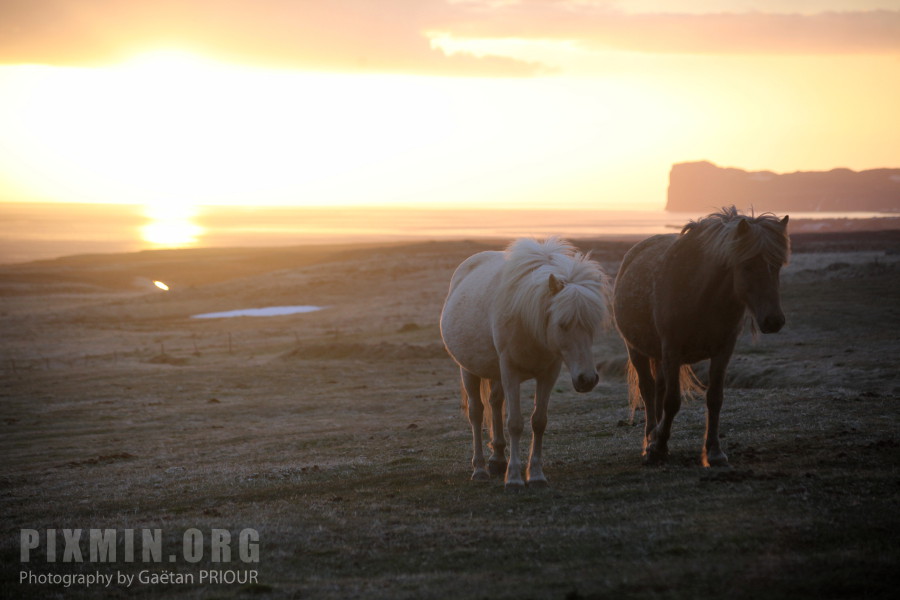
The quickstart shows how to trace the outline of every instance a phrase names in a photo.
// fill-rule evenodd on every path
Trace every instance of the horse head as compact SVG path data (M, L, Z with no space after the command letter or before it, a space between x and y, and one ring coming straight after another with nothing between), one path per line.
M589 392L596 386L599 380L592 354L592 348L599 322L595 307L593 315L589 312L594 299L589 297L596 292L576 284L570 284L550 273L548 285L552 296L547 335L548 344L559 352L571 376L573 388L580 393Z
M779 221L773 219L774 223L763 224L759 222L753 225L745 218L740 221L734 233L737 246L744 249L755 248L754 252L741 252L741 258L734 266L734 292L745 304L755 321L761 332L766 334L779 332L785 323L785 316L781 306L780 293L780 272L787 255L787 231L788 215Z

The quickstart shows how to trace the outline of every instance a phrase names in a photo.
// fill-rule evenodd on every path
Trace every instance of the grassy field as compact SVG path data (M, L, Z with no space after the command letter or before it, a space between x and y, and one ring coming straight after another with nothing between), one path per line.
M900 580L900 374L900 269L895 251L900 235L851 242L835 237L795 239L795 256L783 279L787 326L781 334L741 342L730 371L722 427L732 469L710 470L699 467L704 414L702 401L687 404L676 419L668 464L657 469L640 466L641 412L631 419L622 369L625 349L612 330L595 347L605 377L591 394L575 394L563 373L552 399L544 457L550 489L506 493L501 482L471 483L471 434L459 410L458 372L441 347L437 319L450 276L459 261L487 245L466 242L374 247L154 253L100 256L0 267L0 320L4 337L0 368L2 423L0 594L4 597L316 598L561 598L893 598ZM261 319L191 320L190 314L247 307L313 303L327 308L316 313ZM162 562L127 561L122 538L127 530L162 530ZM110 587L19 582L22 574L112 574ZM88 529L116 529L119 544L116 562L89 561ZM141 573L195 576L195 583L121 585L114 577ZM257 571L257 582L200 584L199 572L206 570ZM228 529L233 535L231 563L211 563L212 529ZM629 243L585 241L611 273ZM259 563L237 559L237 534L247 527L259 533ZM63 529L82 529L83 562L63 562ZM205 536L202 560L186 561L182 538L193 527ZM37 529L42 538L27 564L20 557L20 530ZM47 563L45 530L57 529L57 562ZM154 278L171 283L169 294L141 287Z

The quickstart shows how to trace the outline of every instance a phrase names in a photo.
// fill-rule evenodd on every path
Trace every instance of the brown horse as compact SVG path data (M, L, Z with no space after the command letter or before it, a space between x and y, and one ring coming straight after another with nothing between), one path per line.
M680 408L682 392L690 386L692 363L709 359L709 380L706 394L707 416L702 461L704 466L728 466L728 459L720 446L718 430L719 415L722 404L725 372L747 312L763 333L777 333L786 322L780 301L779 274L789 255L788 216L780 219L768 213L757 217L742 215L733 206L684 226L680 234L656 235L637 244L625 255L616 280L614 294L614 318L626 346L646 413L643 457L646 464L657 464L665 459L673 420Z

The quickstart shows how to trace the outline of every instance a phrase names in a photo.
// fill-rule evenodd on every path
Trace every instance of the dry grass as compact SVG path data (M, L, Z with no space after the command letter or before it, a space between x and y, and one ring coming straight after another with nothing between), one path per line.
M440 351L436 322L450 274L460 260L481 247L461 243L337 251L279 270L244 264L241 279L221 279L163 293L104 290L98 271L165 279L143 265L112 268L101 256L88 263L90 294L47 293L45 284L26 283L8 269L0 274L3 332L2 397L2 596L6 597L133 596L191 598L692 598L724 594L730 598L892 598L898 582L900 518L900 379L897 372L900 273L892 256L855 253L796 255L783 283L788 325L781 334L742 344L733 365L723 418L724 444L735 468L709 471L697 466L703 427L703 403L688 404L677 419L668 465L652 470L639 466L640 426L629 425L621 343L612 332L597 345L597 357L608 364L604 381L589 395L576 395L563 375L553 398L545 450L550 489L508 495L500 482L470 483L470 434L460 415L456 369ZM258 585L139 586L106 590L18 585L20 528L162 528L166 546L179 547L183 530L255 527L262 541ZM329 310L291 317L192 322L190 314L243 307L297 303L328 305ZM136 572L147 565L129 563L76 565L35 561L27 566L36 572ZM211 565L179 561L149 567L190 573ZM624 247L595 243L612 269Z

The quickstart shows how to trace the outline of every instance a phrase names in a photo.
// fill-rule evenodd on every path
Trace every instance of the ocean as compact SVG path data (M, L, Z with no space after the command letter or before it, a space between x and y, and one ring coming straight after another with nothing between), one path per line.
M141 205L18 203L0 203L0 264L18 263L79 254L113 253L168 248L292 246L309 244L466 239L512 239L525 236L538 237L557 235L572 239L604 237L638 238L653 234L678 231L683 224L707 213L667 212L663 210L509 209L467 209L406 207L221 207L205 206L176 217L150 218ZM889 216L881 213L806 213L791 215L792 219L810 219L867 218Z

